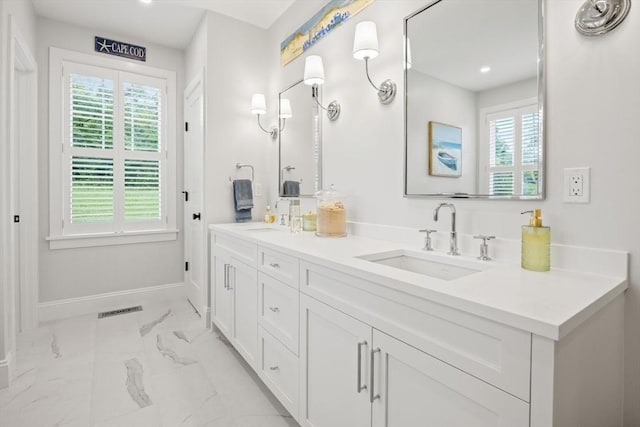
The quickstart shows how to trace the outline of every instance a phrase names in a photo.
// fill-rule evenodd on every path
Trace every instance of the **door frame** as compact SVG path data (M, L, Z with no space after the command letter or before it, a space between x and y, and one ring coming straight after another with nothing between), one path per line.
M201 68L187 85L184 91L183 108L183 117L185 122L187 121L188 109L188 99L194 92L199 91L202 97L203 103L203 125L202 134L203 138L202 157L202 172L203 170L202 197L201 214L203 223L207 220L206 208L205 173L206 144L207 138L207 102L205 80L205 69ZM205 327L210 328L211 322L211 306L210 301L211 291L210 282L211 268L209 264L208 228L205 222L204 229L202 259L200 260L203 270L203 292L202 299L203 305L197 308L200 312L201 317ZM189 220L186 214L186 206L183 198L183 216L184 242L184 257L186 262L188 252L187 225ZM183 157L183 189L186 185L185 175L188 170L187 165L187 140L186 129L182 128L184 132ZM189 277L189 271L184 271L185 294L187 289Z
M18 200L19 206L11 206L14 214L20 214L20 225L19 278L19 282L13 292L20 291L20 325L14 325L14 331L33 329L38 326L38 242L39 218L38 205L38 117L37 83L38 67L34 56L18 26L14 16L9 16L10 39L9 60L9 106L13 106L15 102L20 101L16 122L12 109L9 110L9 132L10 150L16 153L19 161L18 176L18 186L12 181L10 189L12 200ZM18 231L12 231L10 235L12 240L10 245L15 245ZM19 87L15 87L16 78Z

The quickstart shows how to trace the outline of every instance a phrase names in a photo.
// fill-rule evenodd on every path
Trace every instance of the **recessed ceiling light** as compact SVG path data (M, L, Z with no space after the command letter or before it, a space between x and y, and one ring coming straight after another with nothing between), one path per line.
M485 66L481 68L480 67L480 72L483 73L487 73L492 70L491 69L489 66Z
M153 0L138 0L142 3L147 4L151 4Z

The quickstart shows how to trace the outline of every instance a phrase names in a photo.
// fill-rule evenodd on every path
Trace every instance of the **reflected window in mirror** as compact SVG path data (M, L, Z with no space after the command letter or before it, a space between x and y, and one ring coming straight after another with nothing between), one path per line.
M485 197L503 199L540 199L544 197L543 126L544 78L542 0L505 1L501 0L436 0L405 19L405 196Z
M282 91L279 95L280 129L279 138L279 197L312 197L322 186L321 110L313 97L312 88L299 81ZM317 87L318 97L321 97L321 89Z

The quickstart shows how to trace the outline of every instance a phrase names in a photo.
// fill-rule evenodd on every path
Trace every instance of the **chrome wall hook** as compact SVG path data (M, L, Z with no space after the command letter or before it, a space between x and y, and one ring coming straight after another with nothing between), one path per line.
M605 34L618 26L625 19L629 12L631 5L631 0L587 0L582 6L576 15L575 24L577 31L586 36L597 36Z

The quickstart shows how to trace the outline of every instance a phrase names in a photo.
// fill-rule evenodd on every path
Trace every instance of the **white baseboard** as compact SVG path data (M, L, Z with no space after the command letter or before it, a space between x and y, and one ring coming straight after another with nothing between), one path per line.
M0 359L0 390L8 387L10 383L12 363L11 353L8 353L5 359Z
M171 300L183 298L186 296L184 283L176 283L129 290L54 301L40 303L38 307L39 315L39 322L45 322L60 319L118 309L150 302Z

